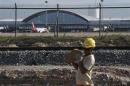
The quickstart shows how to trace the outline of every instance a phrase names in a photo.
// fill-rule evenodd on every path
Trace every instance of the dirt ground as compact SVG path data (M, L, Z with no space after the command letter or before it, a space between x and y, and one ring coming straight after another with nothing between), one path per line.
M57 66L51 65L41 66L43 65L35 66L2 66L1 64L0 69L0 86L75 86L75 71L72 66ZM95 86L130 86L128 85L130 82L130 67L128 66L96 66L94 69L93 76L93 80L95 84Z

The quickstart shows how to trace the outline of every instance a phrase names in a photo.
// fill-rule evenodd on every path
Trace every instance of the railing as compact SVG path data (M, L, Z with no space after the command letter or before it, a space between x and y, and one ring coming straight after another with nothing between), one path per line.
M80 47L0 47L0 51L4 51L9 50L9 51L18 50L18 51L23 50L48 50L46 51L53 50L70 50L77 49L82 50L86 48ZM105 49L110 50L114 50L112 49L121 50L130 50L130 46L121 46L123 47L120 46L116 47L118 46L114 47L97 47L93 50L99 50L100 49L107 50Z

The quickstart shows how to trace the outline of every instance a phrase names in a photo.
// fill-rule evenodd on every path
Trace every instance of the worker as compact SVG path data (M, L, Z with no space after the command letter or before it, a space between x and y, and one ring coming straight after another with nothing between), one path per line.
M91 76L92 76L92 70L95 63L95 61L94 54L92 54L92 50L94 49L96 45L95 44L95 40L92 38L86 38L83 45L84 47L84 53L83 51L84 54L80 57L82 58L79 62L75 61L72 62L72 64L76 70L76 86L94 86Z

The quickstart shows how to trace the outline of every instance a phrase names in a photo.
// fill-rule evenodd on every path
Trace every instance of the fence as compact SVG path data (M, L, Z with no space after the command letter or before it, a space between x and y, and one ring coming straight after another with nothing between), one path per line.
M130 27L130 21L129 12L130 6L128 5L119 6L121 5L115 5L107 6L109 5L104 5L101 3L94 5L86 5L88 6L82 5L62 5L58 4L54 5L50 5L42 6L41 4L39 5L17 5L16 2L14 6L5 6L1 5L0 8L1 13L0 16L1 21L0 26L5 30L1 29L1 31L6 32L10 32L14 31L16 37L16 32L31 32L32 22L34 22L35 26L41 28L48 28L50 32L54 32L54 36L58 36L58 33L61 32L99 32L99 37L101 34L101 32L110 32L125 31L129 31ZM4 20L6 19L13 19L11 20Z

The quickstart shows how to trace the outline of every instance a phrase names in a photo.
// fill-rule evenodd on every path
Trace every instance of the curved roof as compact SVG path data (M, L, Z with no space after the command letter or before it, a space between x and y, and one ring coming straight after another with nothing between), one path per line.
M57 17L57 15L60 22L61 22L61 20L64 16L64 21L66 22L62 23L64 22L61 23L62 24L66 23L64 24L83 24L88 22L88 20L81 16L75 13L67 11L62 10L56 11L58 10L47 10L49 11L44 11L33 14L30 16L24 19L23 22L33 22L31 21L35 22L36 20L40 22L38 23L45 23L46 19L46 15L48 19L48 23L52 24L52 20L54 24L54 19L55 21ZM40 20L38 20L39 17Z

